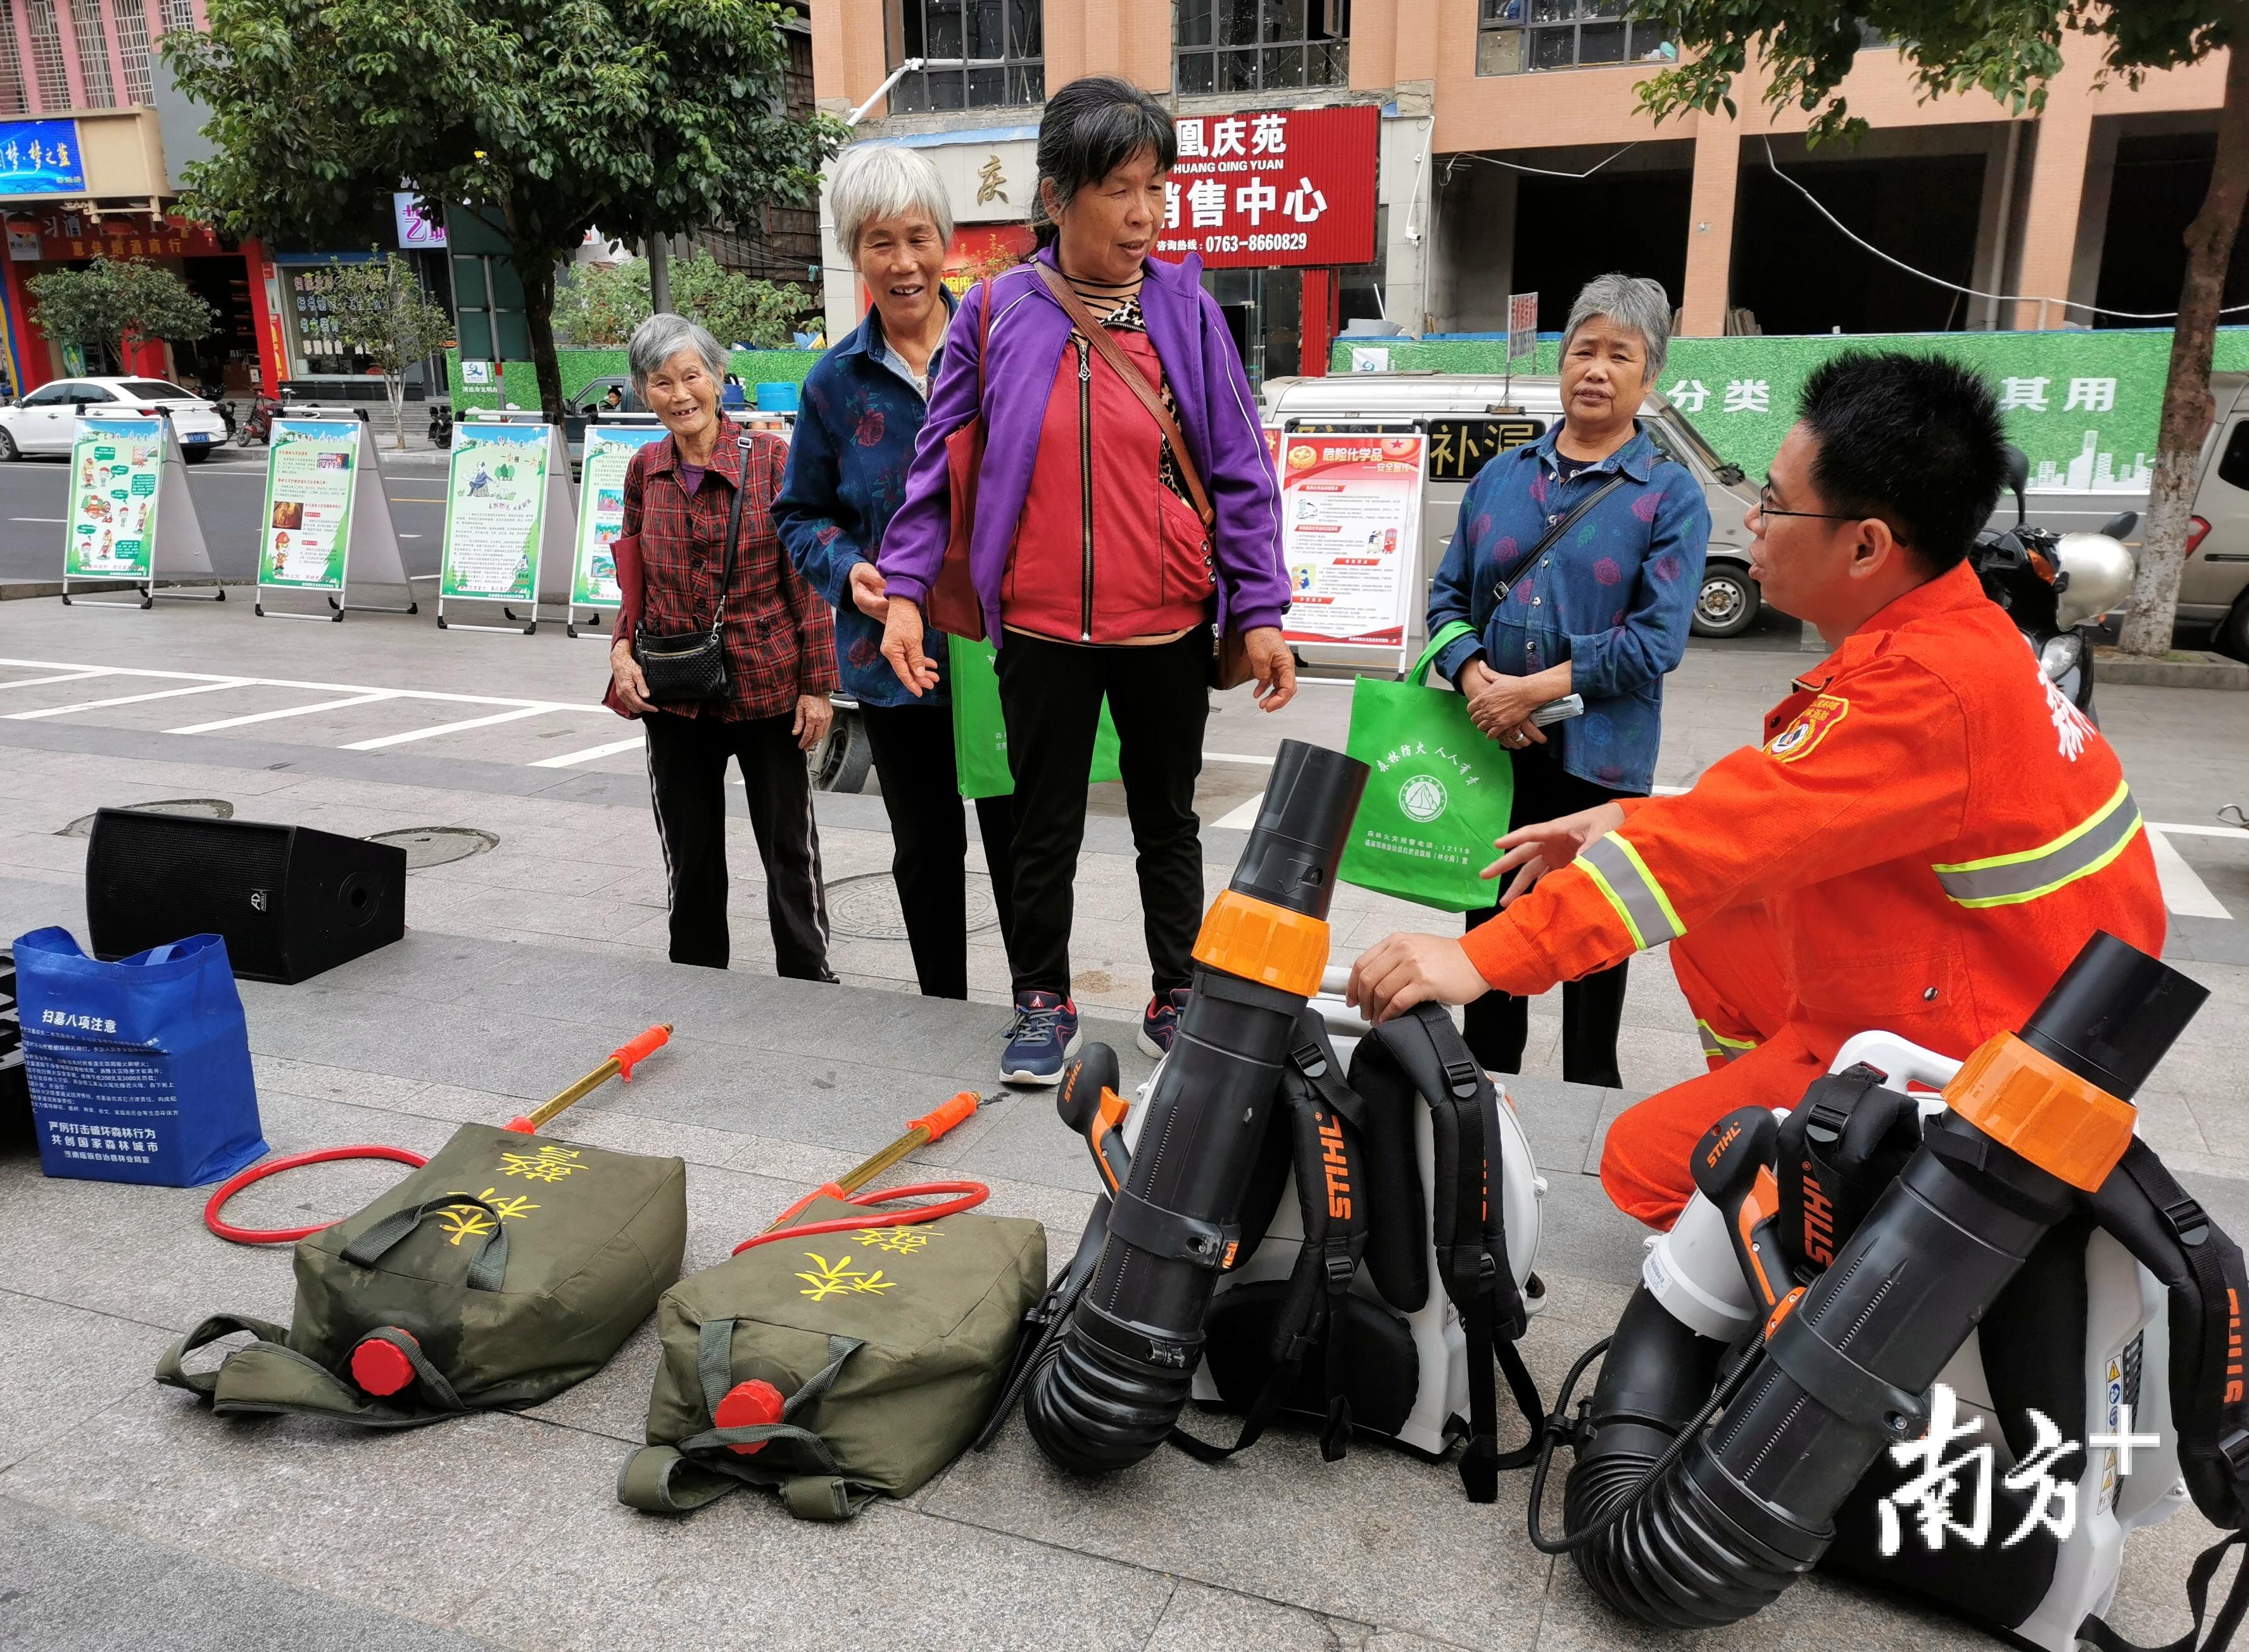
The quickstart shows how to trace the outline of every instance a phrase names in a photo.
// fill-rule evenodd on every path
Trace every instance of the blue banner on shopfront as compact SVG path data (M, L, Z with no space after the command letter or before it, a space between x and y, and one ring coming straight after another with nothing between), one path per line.
M77 123L70 120L0 120L0 196L52 194L85 189L86 182Z

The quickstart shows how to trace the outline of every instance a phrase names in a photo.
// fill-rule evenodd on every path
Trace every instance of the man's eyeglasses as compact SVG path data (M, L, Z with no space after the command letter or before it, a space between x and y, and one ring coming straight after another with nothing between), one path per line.
M1799 517L1821 520L1864 520L1857 513L1803 512L1782 509L1772 504L1772 486L1769 480L1758 489L1757 507L1761 515L1767 516Z

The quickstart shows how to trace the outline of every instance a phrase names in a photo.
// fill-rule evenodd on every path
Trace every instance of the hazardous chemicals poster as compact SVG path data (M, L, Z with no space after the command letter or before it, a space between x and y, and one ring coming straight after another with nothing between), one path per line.
M258 584L340 593L343 589L354 478L361 426L357 421L278 420L274 425L264 513Z
M533 598L547 504L551 428L546 424L464 423L457 429L451 461L440 592L442 597L528 602Z
M1291 588L1284 634L1290 641L1401 650L1410 621L1407 602L1417 594L1423 435L1316 435L1292 433L1285 438L1282 471L1284 557Z
M166 431L160 417L83 418L79 424L71 460L71 487L65 579L111 578L147 582L151 576Z
M635 453L666 435L661 424L589 426L586 433L571 601L571 609L615 609L621 603L613 547L623 530L625 473Z

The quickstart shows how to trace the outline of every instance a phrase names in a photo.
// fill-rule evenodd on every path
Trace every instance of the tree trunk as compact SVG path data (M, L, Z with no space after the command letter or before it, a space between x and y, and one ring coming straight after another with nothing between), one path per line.
M2210 381L2226 273L2249 196L2249 42L2239 42L2231 50L2212 175L2204 204L2184 235L2188 260L2170 361L2148 517L2120 647L2129 654L2160 657L2170 649L2201 449L2214 414Z
M386 372L383 376L386 391L394 416L395 450L402 452L407 447L403 414L403 370L395 374Z
M563 417L564 403L553 321L555 290L554 256L551 250L541 248L515 254L512 260L525 294L526 317L543 416L549 423L560 424Z

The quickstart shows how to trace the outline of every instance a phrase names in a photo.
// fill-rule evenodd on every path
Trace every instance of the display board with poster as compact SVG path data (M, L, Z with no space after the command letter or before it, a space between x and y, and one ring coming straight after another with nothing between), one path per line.
M567 458L558 427L541 422L484 418L465 420L457 427L450 459L437 613L441 629L535 631L540 602L567 611L574 536ZM465 602L499 604L510 625L468 624L448 616L448 606Z
M347 610L368 611L371 605L349 602L350 581L395 588L408 595L403 605L378 607L372 611L416 613L368 425L348 409L324 416L297 416L273 420L260 535L256 615L265 617L341 620ZM273 593L311 592L326 597L325 612L307 613L266 606Z
M1403 670L1412 618L1408 606L1416 597L1425 437L1421 433L1331 434L1290 431L1283 437L1282 486L1283 555L1292 594L1283 635L1290 642L1363 650L1393 656Z
M596 624L602 613L615 613L622 601L612 547L623 530L625 473L636 452L664 438L665 428L651 419L645 423L589 424L585 433L577 527L567 629L569 636L576 637L581 613L589 614Z
M151 608L160 578L196 577L211 582L211 590L195 594L203 600L223 601L184 474L184 457L168 418L153 415L80 417L71 455L63 582L63 602ZM131 582L139 592L129 602L72 596L72 582Z

